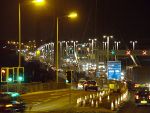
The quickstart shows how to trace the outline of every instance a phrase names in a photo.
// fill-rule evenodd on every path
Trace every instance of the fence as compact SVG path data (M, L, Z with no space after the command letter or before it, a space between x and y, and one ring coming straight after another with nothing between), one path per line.
M9 84L1 85L0 90L3 91L13 91L15 92L26 93L40 91L52 90L56 89L60 89L67 88L67 85L64 83L58 83L58 84L55 82L43 83L38 82L34 83L21 83Z

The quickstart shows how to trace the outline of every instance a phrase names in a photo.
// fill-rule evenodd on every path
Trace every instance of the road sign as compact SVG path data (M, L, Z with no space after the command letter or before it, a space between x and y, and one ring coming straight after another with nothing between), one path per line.
M107 69L108 67L107 71L109 72L107 72L108 76L108 79L113 80L120 80L121 76L121 61L108 61L107 64Z

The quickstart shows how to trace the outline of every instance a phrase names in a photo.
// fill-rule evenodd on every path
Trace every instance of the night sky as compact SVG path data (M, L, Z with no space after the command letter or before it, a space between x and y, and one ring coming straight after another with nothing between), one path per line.
M47 5L39 7L29 2L32 0L21 0L21 10L22 32L22 41L31 40L44 40L47 42L55 40L56 24L56 15L60 17L65 15L72 11L77 11L78 15L78 19L72 20L65 18L61 18L59 22L59 40L73 40L86 41L90 38L98 38L99 42L103 41L102 35L113 35L115 40L120 40L124 47L129 45L129 40L136 40L139 42L136 46L137 49L144 48L149 49L150 47L150 6L150 0L46 0ZM18 40L18 0L1 0L0 15L0 40Z

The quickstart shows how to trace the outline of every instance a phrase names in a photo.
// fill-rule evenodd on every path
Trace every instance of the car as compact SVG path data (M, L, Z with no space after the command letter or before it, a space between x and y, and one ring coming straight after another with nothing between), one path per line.
M81 79L78 81L77 88L78 89L83 89L83 86L86 81L85 79Z
M97 85L96 81L92 80L89 80L83 83L85 84L83 85L84 87L85 92L86 91L91 90L98 91L99 90L99 86Z
M142 105L150 105L150 92L149 87L139 87L136 92L135 95L135 103L137 106Z
M8 113L9 111L9 113L16 112L24 112L26 107L24 106L26 106L22 99L21 98L20 94L16 92L0 92L0 113L6 113L4 112Z

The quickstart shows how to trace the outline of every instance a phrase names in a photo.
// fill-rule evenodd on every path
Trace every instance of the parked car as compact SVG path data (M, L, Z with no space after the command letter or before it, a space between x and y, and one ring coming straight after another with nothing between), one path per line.
M10 112L8 113L17 112L24 112L25 110L25 104L21 98L20 94L16 92L0 92L0 113L6 113Z

